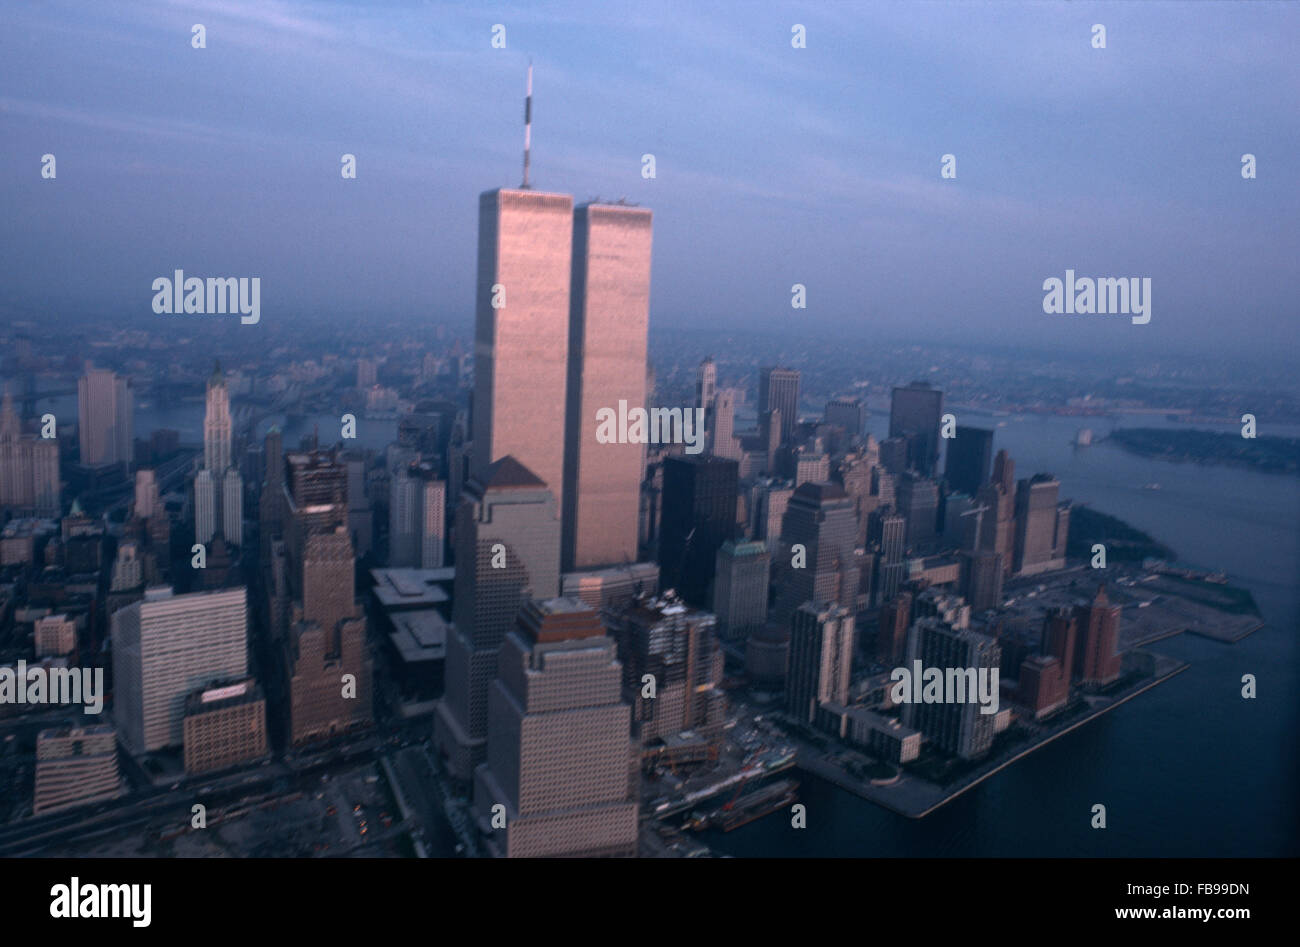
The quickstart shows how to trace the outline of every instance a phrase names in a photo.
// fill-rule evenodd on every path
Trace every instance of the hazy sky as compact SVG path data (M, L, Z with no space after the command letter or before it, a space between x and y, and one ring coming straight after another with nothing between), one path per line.
M651 326L807 327L813 331L1047 344L1295 355L1300 298L1300 8L1290 3L662 3L280 3L251 0L103 4L5 0L0 9L0 186L6 223L0 246L0 313L30 317L47 311L151 314L152 280L182 267L189 276L261 276L262 321L421 313L468 329L473 319L477 193L520 183L525 64L534 62L533 185L542 189L640 202L656 212ZM1151 277L1152 322L1136 327L1124 316L1045 315L1042 282L1072 267L1079 275ZM340 178L341 154L357 155L357 180ZM790 308L791 284L806 284L808 309ZM1258 179L1242 180L1241 154L1257 156ZM940 179L940 156L956 155L957 179ZM56 155L57 179L41 179L41 155ZM642 154L655 154L657 178L642 179ZM206 26L206 49L191 48L192 24ZM1106 25L1106 49L1092 48L1092 24ZM491 48L494 23L506 25L506 49ZM806 26L807 49L791 47L794 23Z

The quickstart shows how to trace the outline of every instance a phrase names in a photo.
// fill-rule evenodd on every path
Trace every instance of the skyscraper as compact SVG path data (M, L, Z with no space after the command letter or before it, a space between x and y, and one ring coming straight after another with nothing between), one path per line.
M712 356L707 356L700 364L697 371L697 379L695 389L695 407L705 410L705 430L711 453L718 453L713 449L715 426L715 404L717 375L715 362Z
M0 509L9 509L18 513L46 517L58 516L60 509L59 448L57 439L31 436L23 433L21 423L10 394L6 390L0 410Z
M473 799L479 825L491 853L507 857L560 857L635 856L638 826L628 705L620 699L622 671L615 648L594 611L571 598L527 602L500 648L499 673L493 677L488 705L486 762L475 770ZM494 806L504 806L504 827L494 827Z
M1040 473L1027 480L1019 481L1015 497L1015 524L1014 571L1020 575L1032 575L1064 567L1064 536L1058 537L1058 522L1068 529L1068 513L1063 520L1058 514L1059 482L1050 474Z
M207 382L203 428L204 434L204 466L220 476L231 464L232 426L229 405L229 394L225 378L217 361Z
M960 552L963 579L961 587L963 596L970 602L973 611L978 613L999 606L1002 599L1002 588L1005 571L1001 553L986 549L973 551L964 551Z
M640 443L600 443L597 439L597 415L603 408L617 412L622 401L630 408L647 407L645 386L653 214L647 209L621 205L585 204L575 208L572 231L572 275L569 316L567 409L564 427L550 431L551 438L563 431L565 483L556 498L562 502L562 568L567 571L636 561L640 482L644 474L643 447Z
M813 723L820 702L828 701L843 705L848 705L856 622L850 610L834 604L807 602L793 614L786 689L787 709L791 716L804 723Z
M1120 606L1111 604L1103 582L1091 604L1076 609L1079 628L1074 666L1074 670L1081 684L1102 685L1111 683L1119 678L1122 668L1122 659L1118 652L1119 625L1121 612Z
M472 470L479 473L509 454L551 490L559 510L563 509L566 396L568 366L572 246L574 226L572 196L528 190L496 189L480 195L479 215Z
M994 432L988 429L957 425L955 429L955 438L948 443L945 467L945 477L951 490L974 497L990 477L993 453L992 451Z
M219 531L229 544L242 545L243 483L237 468L232 465L232 425L229 404L229 392L220 364L216 363L207 383L203 429L204 433L204 467L196 476L194 486L195 534L197 542L208 544Z
M242 536L243 480L238 468L228 466L222 479L222 515L223 535L228 543L238 546L242 544Z
M916 381L904 387L894 387L892 395L889 434L890 438L903 437L908 438L908 465L926 477L934 477L938 459L943 393L925 382Z
M770 554L766 542L737 542L728 539L718 550L712 608L717 617L719 635L726 640L742 639L762 627L766 620L770 567Z
M896 507L906 520L906 546L914 549L931 542L937 537L938 492L937 485L933 480L921 477L913 473L906 473L899 477L896 486Z
M927 740L947 752L963 759L973 759L984 755L991 748L994 735L995 715L982 713L980 704L968 683L961 701L910 702L903 705L902 719L905 726L921 730ZM1002 649L996 640L968 629L956 629L937 616L918 619L909 634L907 667L912 668L918 659L924 668L938 668L946 679L950 668L958 671L967 683L977 679L981 669L987 671L999 668Z
M635 734L643 745L688 730L712 737L719 735L726 716L726 699L721 689L724 658L715 635L716 620L714 614L690 608L673 597L643 596L607 614L611 634L618 646L618 658L622 664L623 700L632 706L632 721ZM651 675L654 682L653 696L647 696L645 675Z
M713 402L712 413L713 422L710 431L710 449L714 456L740 461L743 454L740 440L734 434L736 394L735 389L725 388L718 390Z
M88 466L129 463L132 457L134 408L131 388L127 379L109 370L88 367L78 382L78 429L81 465Z
M903 559L906 546L906 522L903 516L892 513L874 514L879 525L880 557L878 561L879 579L877 586L880 603L888 602L896 594L904 579L906 566Z
M389 566L431 569L443 567L444 559L446 502L446 483L436 477L433 466L425 461L399 466L392 476L390 490Z
M859 566L854 554L857 532L854 502L837 483L804 483L796 489L788 505L783 521L779 552L774 554L774 573L777 587L772 619L780 627L788 630L793 614L806 602L837 604L855 612L860 581Z
M283 663L289 697L290 738L295 745L347 731L370 722L372 715L371 669L366 642L366 619L355 597L353 549L346 525L337 525L333 530L311 532L304 538L301 600L294 607L300 619L294 623L286 640Z
M897 667L906 656L908 631L911 625L913 597L908 591L902 591L892 597L881 606L879 619L875 653L876 661L889 667Z
M454 777L467 781L484 757L488 718L487 697L489 684L496 675L498 652L526 597L552 598L558 590L560 525L553 496L544 482L511 456L498 460L466 483L456 517L456 570L453 600L453 630L447 641L446 688L435 719L435 739Z
M286 458L286 477L282 491L286 546L292 592L297 597L301 597L303 552L308 538L315 533L332 533L339 526L347 527L347 482L346 467L331 450L314 450L290 453Z
M827 424L842 427L850 439L862 436L866 418L866 410L860 399L855 398L851 399L837 398L827 402L824 412L824 417Z
M759 404L758 409L760 417L766 412L780 410L780 445L787 445L791 440L798 423L798 409L800 394L800 374L798 370L769 366L760 368L759 385ZM769 470L773 459L769 457Z
M724 541L735 537L738 488L738 465L735 461L703 455L667 457L663 465L664 479L658 562L661 568L661 588L676 590L687 603L700 607L708 607L710 585L713 580L717 551Z
M247 676L247 618L245 588L176 595L167 587L146 589L145 598L116 611L112 617L112 650L115 716L124 744L134 755L182 744L185 697L194 689L223 678Z
M141 468L136 471L133 515L142 519L146 519L161 511L161 506L158 487L153 469Z

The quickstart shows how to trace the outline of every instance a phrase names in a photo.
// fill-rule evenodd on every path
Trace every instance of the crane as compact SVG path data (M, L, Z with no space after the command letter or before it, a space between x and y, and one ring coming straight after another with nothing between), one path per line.
M983 514L992 508L982 504L981 505L960 514L960 517L976 516L975 535L975 540L973 550L978 553L982 536L982 526Z

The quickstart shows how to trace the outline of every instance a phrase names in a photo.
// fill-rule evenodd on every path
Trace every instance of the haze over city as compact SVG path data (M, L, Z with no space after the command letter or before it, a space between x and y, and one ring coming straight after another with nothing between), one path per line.
M798 324L814 332L1144 351L1220 351L1255 360L1295 356L1293 223L1300 215L1300 126L1293 103L1300 77L1293 51L1300 13L1292 4L737 4L646 9L641 3L517 5L226 3L12 3L0 49L6 81L0 111L7 146L0 158L16 226L4 230L0 303L17 318L45 307L124 320L148 312L151 280L180 266L197 275L260 275L267 319L358 318L380 313L464 323L472 304L474 194L519 179L524 70L535 64L533 184L544 189L639 202L656 210L651 326L664 329L708 321L738 330L789 327L791 285L808 287ZM1154 315L1145 327L1111 316L1045 316L1041 282L1070 268L1082 275L1152 278ZM57 182L40 179L37 160L48 152L59 159ZM208 47L194 50L186 37L196 21L208 29ZM340 180L340 155L357 156L357 179ZM1107 26L1104 50L1087 42L1095 22ZM1257 156L1258 177L1241 178L1244 153ZM942 155L956 157L956 179L940 178ZM794 23L806 27L807 48L791 48ZM493 24L505 26L505 49L491 48ZM642 178L642 155L655 155L656 177Z

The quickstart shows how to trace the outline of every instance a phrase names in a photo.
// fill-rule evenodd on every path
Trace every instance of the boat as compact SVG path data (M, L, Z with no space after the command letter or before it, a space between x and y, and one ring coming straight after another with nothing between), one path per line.
M779 780L739 796L721 807L708 813L694 812L684 826L696 832L711 828L718 828L728 832L791 805L797 797L798 782L794 780Z
M1161 489L1161 485L1157 482L1146 483L1142 488L1144 490L1148 490L1153 491Z

